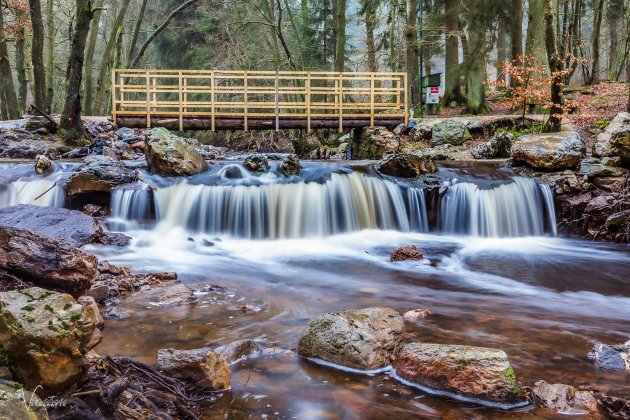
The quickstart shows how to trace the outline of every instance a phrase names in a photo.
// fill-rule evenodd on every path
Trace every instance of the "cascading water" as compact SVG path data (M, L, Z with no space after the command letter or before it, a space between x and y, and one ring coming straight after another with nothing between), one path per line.
M365 229L393 229L403 231L417 230L427 231L427 219L422 190L408 189L406 201L402 189L394 183L356 173L347 175L334 173L327 182L276 183L256 186L192 185L184 182L156 190L154 194L157 217L165 228L184 227L196 232L215 233L228 233L236 236L254 239L298 238L328 235Z
M20 204L29 204L50 207L62 207L64 203L64 190L55 179L43 178L44 179L18 180L6 185L0 192L0 207L10 206Z
M138 227L138 222L147 220L151 217L150 206L151 195L149 187L146 183L139 182L134 184L122 187L117 189L112 192L111 207L111 218L109 223L110 229L123 231L136 228Z
M516 177L509 183L500 185L490 189L480 189L478 185L469 182L457 183L449 188L442 200L441 207L441 228L443 232L450 233L490 237L508 237L541 236L546 233L544 217L548 217L554 236L556 223L551 192L548 186L541 186L531 179Z

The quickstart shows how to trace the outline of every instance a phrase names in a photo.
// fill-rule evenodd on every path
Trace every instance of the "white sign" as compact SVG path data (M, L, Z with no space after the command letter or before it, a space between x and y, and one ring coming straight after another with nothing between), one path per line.
M425 103L431 105L440 103L440 88L438 87L428 87L426 90L426 99Z

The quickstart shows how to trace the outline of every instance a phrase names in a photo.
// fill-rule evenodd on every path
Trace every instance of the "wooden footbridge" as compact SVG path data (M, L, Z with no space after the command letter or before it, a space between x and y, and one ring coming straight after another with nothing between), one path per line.
M113 119L120 126L135 128L163 127L176 130L227 130L300 129L337 128L340 132L345 128L380 126L392 127L407 122L407 73L330 72L248 71L136 70L113 70L112 77L112 99Z

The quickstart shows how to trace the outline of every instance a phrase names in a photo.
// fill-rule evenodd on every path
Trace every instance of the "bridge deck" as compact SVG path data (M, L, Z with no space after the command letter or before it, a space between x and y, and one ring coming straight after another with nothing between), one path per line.
M113 92L112 99L113 118L117 125L140 128L163 127L182 130L241 130L302 128L308 130L319 128L338 128L341 132L344 128L365 127L378 125L391 127L407 121L407 73L374 73L294 72L242 71L130 70L113 70L112 79Z

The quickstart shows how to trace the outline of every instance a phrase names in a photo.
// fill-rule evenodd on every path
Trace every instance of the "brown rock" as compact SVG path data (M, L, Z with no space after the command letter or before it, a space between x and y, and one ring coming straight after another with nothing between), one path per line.
M51 160L47 157L43 155L39 155L35 157L35 171L37 175L46 175L50 174L53 170L53 165Z
M215 390L222 390L230 388L231 372L227 362L223 357L214 351L208 348L200 348L202 349L188 350L164 349L158 351L157 360L157 368L166 374L176 378L194 383L200 387Z
M410 154L395 154L388 157L378 164L377 169L381 174L402 178L415 178L423 174L432 173L437 172L437 167L431 158L427 156L421 156Z
M528 135L520 137L512 147L511 154L515 161L523 162L536 169L551 170L557 170L571 168L575 168L581 160L586 155L586 146L578 134L574 132L559 132L561 133L540 134Z
M421 251L414 245L409 245L397 249L391 252L390 257L390 262L413 261L418 261L423 259L423 255Z
M103 329L104 325L104 320L100 313L98 306L94 298L90 296L82 296L77 299L77 302L83 306L87 314L93 322L95 326L99 329Z
M133 182L135 179L135 173L124 166L124 164L110 157L93 155L86 158L83 163L72 176L69 180L66 187L68 195L72 196L80 194L105 192L108 193L117 186L124 184Z
M149 170L156 173L167 176L189 176L198 174L207 170L208 166L203 157L190 145L184 139L173 134L163 128L157 128L147 131L145 145L146 143L145 153Z
M599 418L599 412L597 400L591 391L577 391L574 387L563 384L549 384L544 381L538 381L533 388L530 389L531 394L531 398L535 404L542 407L556 410L560 414L578 416L595 415Z
M417 309L411 310L403 314L403 318L407 321L411 321L411 322L427 318L432 312L428 309L424 308L421 308Z
M222 348L216 349L219 353L229 364L233 364L246 357L254 353L260 352L261 348L252 340L248 339L244 339L235 341Z

